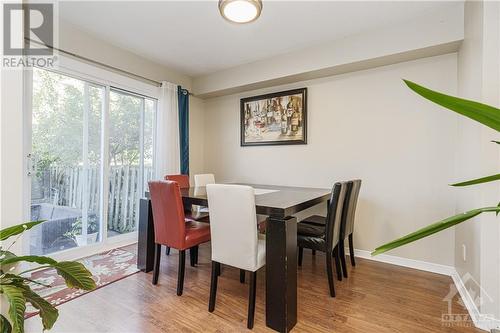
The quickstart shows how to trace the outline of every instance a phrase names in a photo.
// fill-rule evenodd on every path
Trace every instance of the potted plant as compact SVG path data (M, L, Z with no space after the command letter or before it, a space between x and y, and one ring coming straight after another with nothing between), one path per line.
M0 332L5 333L24 333L24 318L27 303L31 303L33 307L39 310L39 316L41 317L44 330L48 330L52 328L58 317L58 310L52 305L31 289L30 284L36 284L48 287L50 286L29 279L28 273L45 268L53 268L65 281L66 285L70 288L89 290L95 289L96 285L91 274L82 263L70 261L64 261L58 262L48 257L40 256L17 256L9 250L19 238L23 232L45 221L34 221L0 230L0 265L0 299L2 303L0 318ZM22 262L26 262L38 265L18 273L16 271L16 266ZM13 236L17 236L14 240L8 247L4 248L2 243Z
M82 246L90 244L96 243L98 238L99 226L96 215L92 215L88 217L87 226L87 236L82 235L83 228L82 225L82 218L78 217L72 225L71 229L68 233L64 234L69 237L74 239L78 245L78 246Z

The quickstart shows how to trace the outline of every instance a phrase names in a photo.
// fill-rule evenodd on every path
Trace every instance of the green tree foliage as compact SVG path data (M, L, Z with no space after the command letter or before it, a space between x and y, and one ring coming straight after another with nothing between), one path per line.
M140 142L140 128L141 106L142 100L134 96L119 93L112 91L110 95L110 128L109 143L110 161L111 165L138 165L140 156L139 144Z
M82 164L84 128L85 88L85 82L48 71L34 69L33 96L33 150L39 171L51 166L74 167ZM109 134L109 156L111 165L120 166L131 165L138 165L140 156L140 135L142 98L124 93L112 91L110 95ZM100 161L103 100L104 88L89 84L88 88L89 104L89 142L88 147L90 165L98 165ZM145 125L145 147L152 147L152 120L148 113ZM150 148L144 152L150 154Z
M52 165L66 167L82 165L84 99L84 82L44 70L34 70L33 99L33 152L37 160L37 166L39 170L43 170ZM89 160L93 163L98 163L100 158L100 137L102 101L101 89L92 86L88 88L89 96Z

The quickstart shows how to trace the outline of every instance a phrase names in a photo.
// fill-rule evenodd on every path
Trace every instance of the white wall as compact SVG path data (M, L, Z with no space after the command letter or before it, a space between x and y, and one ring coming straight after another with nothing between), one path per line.
M190 148L189 152L190 166L190 174L192 178L196 174L204 173L204 146L205 148L204 139L205 118L204 105L204 101L196 97L190 96L189 134L189 144ZM194 184L194 179L191 179L191 183Z
M482 56L482 2L467 2L465 8L466 13L465 22L465 39L458 54L458 92L461 97L476 100L481 100ZM481 133L481 124L464 118L459 118L459 135L457 147L457 179L470 179L480 177L478 163L480 157ZM456 256L455 265L459 274L463 275L468 272L473 276L476 281L480 282L480 216L456 228L456 242L455 246ZM479 186L458 189L457 212L467 211L473 207L480 207L480 197ZM467 261L463 261L462 246L466 246ZM467 287L474 288L474 284L470 283Z
M23 105L22 92L23 83L21 71L13 70L6 70L2 69L1 77L0 118L0 160L1 164L0 173L0 229L10 226L18 224L23 222L25 218L23 208L23 182L25 169L23 150L23 122L22 109ZM21 244L19 243L10 251L21 251Z
M497 318L496 327L500 329L500 252L499 248L500 240L500 220L493 214L489 214L482 217L481 246L481 284L485 293L492 297L493 302L485 302L481 307L481 313L486 314L492 314ZM484 3L483 48L483 64L482 101L500 108L500 1L488 1ZM491 137L499 141L500 137L498 132L483 126L481 132L482 174L496 174L500 169L500 152L497 145L490 143ZM496 182L482 186L482 206L496 206L500 197L500 184Z
M23 100L22 96L23 86L23 78L22 71L10 69L5 69L1 66L0 71L0 144L0 228L4 228L10 226L23 222L25 217L23 210L23 178L25 170L23 151ZM22 248L19 241L10 251L19 252ZM0 24L0 42L3 46L3 25ZM20 25L15 28L19 29L18 36L23 36L20 32L22 28ZM3 18L3 6L0 14Z
M480 101L500 107L500 3L494 2L468 1L465 6L465 38L458 56L459 93L462 97ZM493 315L500 319L500 254L498 248L500 241L500 227L497 217L493 214L484 214L457 227L455 249L456 253L455 264L459 275L471 274L476 282L465 281L467 287L473 295L480 295L484 302L477 305L482 314ZM497 173L500 165L498 147L489 141L500 138L497 132L468 119L461 118L459 124L459 139L457 147L457 176L461 179L471 179ZM458 190L457 210L461 212L475 208L497 205L500 195L500 187L497 182ZM468 250L464 261L462 251L463 244Z
M181 85L185 88L191 90L191 77L144 58L129 51L113 45L83 31L76 26L64 20L59 20L59 48L93 60L151 79L158 81L164 80Z
M457 94L457 57L454 53L374 69L234 95L205 100L205 172L215 172L218 181L245 181L254 183L281 184L302 186L331 187L335 181L360 177L363 181L358 210L355 246L359 249L368 250L454 213L455 209L455 192L446 185L454 179L454 151L457 138L457 116L426 101L406 88L400 78L406 78L451 94ZM308 144L299 146L239 147L239 98L267 92L278 91L296 87L308 87ZM391 252L394 255L446 265L454 265L454 231L448 231Z

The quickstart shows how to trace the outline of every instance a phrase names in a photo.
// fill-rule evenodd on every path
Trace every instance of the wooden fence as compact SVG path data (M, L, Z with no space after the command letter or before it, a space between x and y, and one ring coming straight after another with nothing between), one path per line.
M88 213L99 216L100 208L100 171L98 167L92 167L87 170L85 184L85 173L82 167L52 167L39 173L37 179L37 184L34 188L37 193L33 196L38 198L37 202L47 202L57 205L68 206L74 208L83 209L86 199L88 203ZM125 233L135 230L139 212L139 200L145 193L140 193L142 187L139 166L112 166L109 171L109 184L105 189L108 193L108 229L120 233ZM152 179L153 171L151 167L145 167L142 184L146 184L147 180Z

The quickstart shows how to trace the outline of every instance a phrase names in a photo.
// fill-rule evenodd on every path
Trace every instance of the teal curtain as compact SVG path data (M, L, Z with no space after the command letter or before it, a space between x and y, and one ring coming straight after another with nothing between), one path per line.
M189 91L178 85L178 94L179 116L179 127L180 149L180 166L181 174L189 175Z

